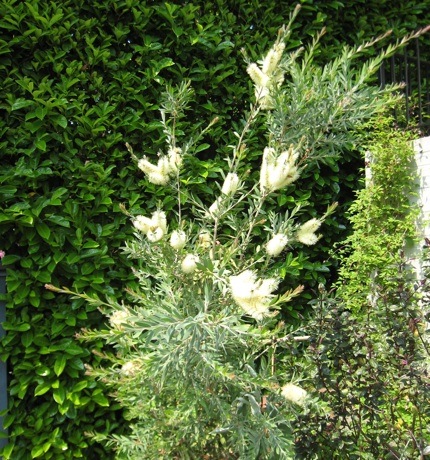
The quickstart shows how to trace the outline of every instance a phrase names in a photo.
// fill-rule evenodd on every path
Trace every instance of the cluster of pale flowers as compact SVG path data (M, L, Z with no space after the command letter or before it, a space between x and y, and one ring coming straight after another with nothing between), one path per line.
M251 270L246 270L235 276L230 276L230 287L233 299L247 314L257 320L261 320L268 314L271 301L274 297L273 292L278 286L278 280L274 278L262 279L258 279L256 273Z
M271 302L274 296L273 291L278 287L278 281L272 278L266 279L257 279L256 273L250 270L246 270L235 276L231 276L228 283L234 300L246 313L257 320L261 320L268 315ZM266 149L261 170L260 185L265 183L264 190L273 191L289 184L291 179L298 174L293 166L298 154L291 148L277 157L272 149ZM152 214L151 218L139 215L134 218L133 223L136 229L145 234L151 243L156 243L163 239L167 233L167 224L165 212L158 210ZM240 180L236 173L228 173L221 188L221 195L210 208L208 214L211 218L215 218L224 199L235 194L240 184ZM313 218L301 225L295 233L293 239L307 245L314 245L320 237L316 232L323 221ZM278 257L290 241L286 233L278 232L273 234L265 247L267 254L271 257ZM181 261L180 266L183 273L192 274L197 270L200 259L199 255L190 252L185 254ZM177 251L184 249L187 243L187 235L183 230L177 229L171 233L169 242L171 247ZM198 236L198 244L201 249L209 249L212 244L212 236L208 231L202 230Z
M134 218L133 223L134 227L141 232L146 235L150 242L158 242L164 237L167 232L167 222L165 212L158 210L153 213L151 219L145 216L139 215Z
M306 390L292 383L288 383L281 388L281 393L283 397L287 400L296 404L300 406L303 406L308 398L308 394Z
M144 157L138 161L138 166L147 176L149 181L154 184L161 185L165 185L169 182L170 178L176 176L182 164L182 150L179 148L170 146L167 155L160 155L157 165L153 164Z
M263 154L262 163L260 171L260 189L262 193L270 193L285 187L297 180L300 176L298 167L296 163L300 153L291 146L288 150L282 152L278 155L275 149L271 147L265 147Z
M273 108L273 99L272 95L273 89L280 87L284 79L284 73L279 65L286 45L282 42L276 42L261 63L261 68L255 63L248 64L247 71L255 85L255 93L256 99L260 104L261 108L265 109L269 109Z
M123 323L124 325L127 321L129 315L124 311L122 310L115 310L114 312L109 315L109 321L111 326L116 329L122 329Z
M320 239L321 235L317 235L316 232L320 227L323 222L319 219L314 218L309 220L300 226L295 235L296 239L303 244L308 245L312 245L316 244L319 239Z
M321 236L316 234L317 229L318 230L322 223L321 219L312 218L300 226L297 230L294 236L296 241L306 245L315 245ZM269 256L274 257L280 255L290 241L289 237L284 233L280 232L274 234L270 240L266 243L266 251Z
M191 274L195 272L200 262L200 257L193 253L187 253L182 260L181 265L181 269L183 273L187 274ZM212 243L212 238L209 232L205 230L201 230L198 236L198 245L202 250L206 250L211 247ZM176 240L176 236L177 230L172 233L170 241L170 245L177 250L184 248L186 243L186 237L183 241L183 245L179 247L172 243L172 239ZM185 236L185 234L182 230L178 232Z
M140 215L134 217L133 224L136 229L145 235L151 243L156 243L162 240L167 233L167 222L165 212L158 210L153 213L151 218ZM182 230L178 229L171 232L169 243L174 250L179 251L185 247L187 242L187 234ZM189 274L193 273L197 269L197 265L200 261L199 256L188 252L182 260L181 264L181 268L184 273ZM198 242L201 247L205 249L211 246L211 235L206 231L201 231L199 235Z
M123 375L128 377L136 375L140 368L139 362L135 360L133 361L128 361L123 364L121 368L121 372Z
M233 299L246 313L257 320L261 320L268 315L271 302L274 296L273 291L278 287L278 281L272 278L268 279L257 279L256 273L250 270L246 270L241 273L228 279L228 283ZM262 193L266 194L285 187L298 178L299 174L296 164L298 154L293 147L277 155L274 148L265 147L260 174L260 186ZM163 239L167 233L166 215L163 211L157 210L152 214L151 218L140 215L134 218L133 223L136 229L145 234L151 243L156 243ZM226 176L221 189L221 194L208 210L207 216L215 219L222 210L224 200L234 195L240 186L240 179L236 173L230 172ZM316 232L321 225L322 221L313 217L298 228L293 236L293 240L308 245L314 245L320 237ZM271 257L276 257L280 255L290 241L289 235L278 230L265 245L266 253ZM180 262L180 267L183 273L192 274L196 271L201 260L198 254L187 252ZM169 242L171 247L178 252L184 249L187 243L187 235L183 230L177 229L171 233ZM198 236L198 244L201 249L209 249L212 244L212 236L208 231L202 230Z
M266 251L269 256L274 257L278 256L285 248L289 241L288 236L283 233L277 233L272 236L272 238L267 242L266 247Z
M229 281L232 296L236 303L249 315L257 320L261 320L268 315L271 303L274 297L273 293L276 289L278 285L278 280L274 278L262 279L257 278L256 272L251 270L246 270L235 276L230 276ZM316 243L321 236L315 233L321 225L322 221L314 218L301 225L297 230L294 236L295 240L307 245L312 245ZM285 233L280 232L274 234L265 246L266 252L271 258L280 255L290 241L288 237Z
M261 320L269 314L269 309L279 281L273 278L258 280L256 272L248 269L237 275L229 277L227 284L234 300L246 313L257 320ZM262 196L266 196L291 184L299 178L300 170L298 165L299 151L293 146L281 151L269 146L264 149L260 174L259 185ZM280 64L286 45L278 40L259 64L248 64L247 71L255 84L256 99L262 109L273 108L273 93L283 82L284 74ZM157 165L153 164L145 157L138 161L138 166L146 175L149 181L155 184L166 185L171 178L177 177L182 163L182 150L169 144L167 155L160 155ZM241 185L240 177L232 170L225 176L220 195L207 210L206 217L212 219L218 219L227 211L230 201ZM167 226L165 213L158 209L150 218L143 216L135 216L133 223L137 230L145 234L151 243L157 243L167 235ZM314 245L320 237L316 233L323 220L312 219L300 226L291 239L307 245ZM276 230L264 247L269 257L278 257L290 242L289 231ZM186 252L180 260L180 267L183 273L192 274L196 271L201 260L197 252ZM177 251L183 250L187 244L187 235L182 229L172 231L170 238L170 246ZM203 229L198 236L197 243L200 249L209 249L213 243L211 234Z
M229 196L233 196L236 192L240 184L240 179L236 173L229 172L226 177L222 186L221 190L221 194L211 206L209 207L207 215L213 218L216 218L222 210L222 206L225 199Z

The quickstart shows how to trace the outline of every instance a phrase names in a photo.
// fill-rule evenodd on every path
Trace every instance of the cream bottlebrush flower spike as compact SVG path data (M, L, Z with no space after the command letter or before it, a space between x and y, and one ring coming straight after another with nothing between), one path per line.
M202 230L199 232L198 239L198 243L201 248L206 249L210 248L212 245L212 238L211 234L207 231L206 230Z
M279 64L282 58L283 53L285 49L285 43L278 41L275 43L261 63L261 68L255 63L248 64L247 71L255 85L255 94L257 102L260 102L262 109L269 109L273 108L273 100L271 94L270 94L272 90L280 87L284 79L284 73Z
M178 250L182 249L185 247L187 239L185 232L181 230L176 230L172 232L170 239L170 244L173 249Z
M260 174L260 189L262 193L269 193L280 189L292 183L300 177L299 170L296 164L299 155L297 151L291 146L288 150L283 152L278 157L274 148L268 147L264 149Z
M277 233L270 239L266 245L266 250L267 254L273 257L277 256L283 251L285 247L288 243L288 238L285 234L281 233Z
M123 323L124 325L127 321L129 315L124 311L120 310L116 310L111 314L109 316L109 320L111 327L119 329L122 329Z
M240 179L236 173L230 173L232 172L228 173L225 179L221 190L222 194L227 195L234 195L236 192L238 188L240 183Z
M318 219L314 218L309 220L300 226L295 235L297 240L302 243L306 245L314 245L320 239L321 235L316 235L316 231L321 227L322 221Z
M290 383L285 385L281 388L281 393L283 397L289 401L301 406L304 405L309 395L308 395L307 391L300 387L294 384Z
M124 375L128 377L133 376L138 372L140 367L138 362L136 361L128 361L122 365L120 372Z
M207 214L209 217L216 218L219 214L222 207L223 198L230 195L231 196L235 194L240 184L240 179L236 173L228 173L224 181L221 191L221 196L217 198L213 204L209 208Z
M269 314L270 303L274 295L271 293L278 287L278 280L273 278L265 279L257 279L257 276L255 272L251 270L245 270L245 271L235 276L231 276L229 280L232 296L235 301L246 313L257 320L261 320Z
M186 255L181 264L181 268L183 272L187 274L191 274L196 271L197 267L197 265L200 261L200 259L198 255L192 254L190 253Z
M220 197L219 196L213 204L209 207L207 214L208 217L212 217L214 220L220 213L220 207L222 204L222 198Z
M138 168L142 170L147 175L149 182L159 185L166 185L171 177L175 176L178 172L182 164L182 152L180 148L174 148L170 147L167 155L161 156L158 161L157 166L148 161L146 157L144 157L138 161Z
M152 242L156 242L161 240L167 232L167 222L165 212L157 210L152 215L151 219L147 217L140 215L136 216L133 221L133 224L135 228L147 236L148 240Z

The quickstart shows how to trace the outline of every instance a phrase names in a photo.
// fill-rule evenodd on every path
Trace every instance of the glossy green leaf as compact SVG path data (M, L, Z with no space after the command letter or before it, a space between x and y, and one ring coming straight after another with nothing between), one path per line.
M54 390L53 395L54 401L58 403L56 404L62 405L66 397L66 392L64 388L65 387L60 386L59 388Z
M94 394L93 392L91 399L99 405L101 406L108 407L109 405L109 400L100 392L95 392Z
M12 110L19 110L23 108L25 108L34 104L35 103L31 100L27 100L22 98L18 98L12 105Z
M42 445L36 446L31 450L31 454L32 458L38 458L42 456L43 455L45 455L50 448L52 444L49 442L43 444Z
M48 392L51 388L51 383L48 381L47 381L37 385L34 391L34 396L39 396L44 394Z
M67 358L65 354L60 354L62 355L57 356L55 360L54 367L54 371L57 376L61 375L65 367L67 362Z
M49 240L49 238L51 234L50 228L43 222L38 222L36 225L36 230L39 234L40 236L46 240Z

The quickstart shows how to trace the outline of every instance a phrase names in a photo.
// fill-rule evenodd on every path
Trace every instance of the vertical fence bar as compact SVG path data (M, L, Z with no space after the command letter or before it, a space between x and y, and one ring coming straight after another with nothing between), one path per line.
M416 50L416 54L417 62L416 61L417 69L417 75L418 97L418 107L419 123L420 127L423 123L422 97L422 90L421 83L422 85L421 66L419 42L419 39L415 39Z
M424 61L422 64L421 70L423 78L422 84L423 98L423 120L422 127L425 133L429 134L430 128L429 130L430 122L430 62Z
M381 89L384 89L386 85L385 66L385 62L383 61L379 69L379 81Z
M393 56L395 55L391 56L389 60L390 64L390 83L398 83L395 72L396 65L395 56ZM398 112L396 107L394 110L394 117L397 122L398 119Z
M406 122L408 126L409 124L410 119L409 102L410 86L409 69L408 56L407 52L407 48L406 46L404 51L403 58L404 68L405 82L405 102L406 118Z
M391 83L396 83L398 82L396 78L395 71L395 57L394 55L390 57L390 73Z
M430 76L429 72L430 68L430 63L427 62L425 66L424 65L425 73L425 109L427 116L429 112L430 100L430 80L429 82Z
M0 411L5 411L7 408L7 363L0 361ZM0 340L5 334L2 324L6 319L6 306L4 301L0 299ZM6 269L2 266L0 258L0 294L6 294ZM0 415L0 432L5 435L7 435L7 431L3 427L4 417ZM2 448L8 444L7 436L0 438L0 448ZM0 460L3 458L0 456Z

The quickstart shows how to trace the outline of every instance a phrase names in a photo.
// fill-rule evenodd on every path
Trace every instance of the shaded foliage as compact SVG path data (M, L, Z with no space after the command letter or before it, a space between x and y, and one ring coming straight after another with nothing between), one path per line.
M416 176L413 147L404 133L388 130L386 122L380 126L374 143L369 146L372 157L370 165L371 175L367 188L361 191L352 206L351 222L354 230L340 254L340 281L335 294L329 293L321 285L319 299L313 302L314 313L307 329L312 339L306 355L307 364L313 363L313 378L319 397L326 405L325 412L305 415L297 426L297 440L298 458L325 459L423 458L423 453L430 443L430 438L427 427L429 422L429 376L428 372L429 346L425 307L429 289L428 273L422 280L417 278L404 251L415 237L415 221L418 210L410 202L416 192ZM423 263L428 264L428 253Z

